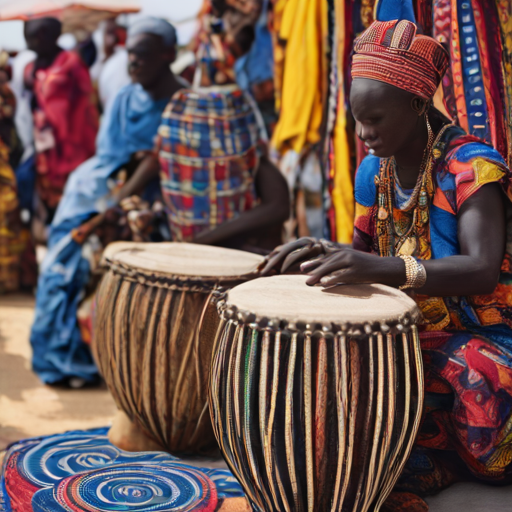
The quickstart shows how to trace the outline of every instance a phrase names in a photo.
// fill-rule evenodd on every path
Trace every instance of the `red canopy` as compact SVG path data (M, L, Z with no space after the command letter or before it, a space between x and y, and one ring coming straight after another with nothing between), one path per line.
M136 0L32 0L0 0L0 21L15 20L26 20L48 16L59 18L63 23L65 32L76 28L93 28L100 21L124 13L132 13L140 11L140 3Z

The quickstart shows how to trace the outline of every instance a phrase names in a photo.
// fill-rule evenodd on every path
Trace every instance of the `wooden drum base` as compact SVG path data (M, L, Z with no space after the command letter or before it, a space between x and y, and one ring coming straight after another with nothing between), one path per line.
M129 419L124 411L118 410L108 434L109 441L114 445L123 450L130 452L153 451L166 451L164 447L155 441L145 433L142 429Z

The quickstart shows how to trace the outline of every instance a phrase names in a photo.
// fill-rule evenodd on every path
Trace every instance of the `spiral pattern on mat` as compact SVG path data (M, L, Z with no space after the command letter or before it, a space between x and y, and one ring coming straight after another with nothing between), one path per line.
M219 469L199 468L197 469L206 474L212 481L215 485L217 491L217 495L222 498L228 498L245 497L245 494L240 484L230 471L225 469Z
M33 500L34 508L40 511L51 512L63 509L75 512L113 512L117 511L150 512L166 511L181 512L196 511L213 512L217 505L217 495L214 483L203 473L191 467L171 462L141 464L131 463L114 465L70 477L63 480L54 491L50 500L48 493L42 493L40 500L37 492Z
M39 486L53 485L62 479L78 473L93 470L114 464L129 462L136 462L142 456L138 453L132 453L123 451L109 443L106 431L101 433L97 431L71 433L48 438L25 453L21 461L21 472L27 480ZM149 461L158 460L172 461L177 459L169 454L161 452L144 453L144 459Z

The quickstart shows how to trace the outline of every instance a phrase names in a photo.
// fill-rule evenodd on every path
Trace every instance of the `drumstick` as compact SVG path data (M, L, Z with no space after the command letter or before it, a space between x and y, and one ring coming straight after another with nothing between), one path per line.
M88 237L92 234L94 230L98 228L105 219L105 212L96 215L77 228L72 231L72 236L73 240L82 245Z

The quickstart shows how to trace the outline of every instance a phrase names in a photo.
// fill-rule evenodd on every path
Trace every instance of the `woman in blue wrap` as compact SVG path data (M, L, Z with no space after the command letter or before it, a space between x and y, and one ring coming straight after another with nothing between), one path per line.
M162 113L172 95L183 86L170 70L170 65L175 57L176 33L172 25L162 19L148 18L135 23L130 29L127 45L129 56L129 72L133 83L122 89L105 115L98 137L96 155L77 168L70 177L50 230L47 254L42 266L37 291L35 317L30 339L33 350L33 369L45 383L78 387L98 381L98 374L88 346L84 343L77 316L92 276L95 255L105 242L129 238L129 229L119 221L119 208L108 208L114 205L113 198L120 182L127 176L140 155L152 149Z

